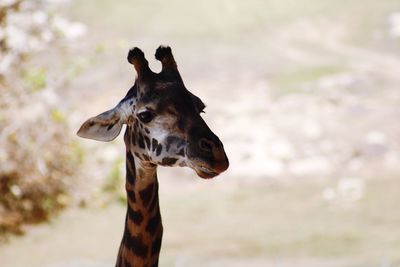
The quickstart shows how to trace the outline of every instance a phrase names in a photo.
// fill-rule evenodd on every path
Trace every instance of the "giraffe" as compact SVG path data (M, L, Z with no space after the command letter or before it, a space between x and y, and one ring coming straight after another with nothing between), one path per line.
M126 148L126 175L127 209L124 232L120 246L116 263L116 267L157 267L162 240L163 229L160 212L158 193L157 166L187 166L194 170L199 177L207 179L215 177L228 168L229 163L221 141L210 129L200 115L205 110L205 104L196 96L187 90L180 75L170 47L161 45L156 51L155 58L161 62L162 68L161 73L154 73L149 67L143 52L137 46L129 51L127 59L134 67L137 73L134 84L123 99L113 108L84 122L77 133L80 137L103 141L111 141L118 136L124 124L126 125L124 140Z

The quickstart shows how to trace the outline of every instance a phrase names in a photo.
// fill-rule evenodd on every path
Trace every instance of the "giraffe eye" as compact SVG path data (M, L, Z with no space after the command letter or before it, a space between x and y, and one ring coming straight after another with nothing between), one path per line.
M138 118L144 123L148 123L153 120L154 116L155 115L151 112L149 111L145 111L143 112L142 112L138 114Z

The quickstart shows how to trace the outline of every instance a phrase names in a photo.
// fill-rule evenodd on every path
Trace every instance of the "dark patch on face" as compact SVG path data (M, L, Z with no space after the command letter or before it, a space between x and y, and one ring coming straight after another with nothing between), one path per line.
M134 153L136 157L142 160L143 160L142 156L137 152L135 151Z
M148 135L150 132L151 131L147 128L145 128L145 131Z
M150 151L150 139L146 136L144 136L145 144L146 142L146 146Z
M132 104L134 103L132 99L129 103L129 105L134 105Z
M159 156L161 154L162 148L162 144L158 144L156 151L156 156Z
M132 132L131 137L131 144L134 146L136 146L136 136L134 132Z
M127 99L133 97L137 97L137 89L136 82L129 90L127 94L124 98L125 99Z
M174 109L170 107L166 110L166 114L167 113L171 115L176 116L178 115L175 109Z
M142 154L144 160L149 161L151 161L151 159L148 155L144 154Z
M162 242L162 238L161 237L157 237L152 243L151 250L151 255L153 256L159 254L161 247ZM157 259L157 263L158 265L158 261ZM157 266L156 264L155 266Z
M150 202L150 201L153 196L154 198L157 193L154 189L155 189L155 183L153 182L144 189L139 192L141 198L144 206L147 207Z
M134 86L132 91L132 95L133 97L137 97L137 86Z
M168 136L166 139L166 151L168 152L170 148L171 144L175 139L174 137Z
M180 150L179 151L177 154L177 155L184 156L184 148L183 148Z
M152 141L152 151L154 152L156 150L158 143L158 141L157 140L153 138Z
M140 233L138 236L134 236L129 233L128 232L125 238L126 238L126 244L130 249L132 253L139 257L144 259L147 255L149 250L148 246L144 243L143 238L143 237Z
M133 267L127 259L124 259L124 264L121 266L128 267ZM119 266L121 265L116 265Z
M146 231L150 233L152 235L154 235L158 227L161 222L161 217L159 212L157 212L147 223L146 227Z
M137 140L139 135L139 131L135 129L134 130L132 134L133 138L135 138L136 144L137 142Z
M128 214L129 218L134 224L139 226L143 220L144 218L139 209L138 211L134 210L128 203Z
M111 130L115 125L117 123L113 123L115 124L112 124L107 127L107 131Z
M166 139L166 151L168 152L172 144L176 144L177 147L179 147L183 145L184 141L180 138L176 136L168 136Z
M145 149L144 139L142 134L140 133L139 132L138 144L140 148Z
M180 130L183 131L184 131L185 127L185 121L181 116L178 120L178 121L177 125Z
M163 158L161 162L161 165L165 165L170 166L176 163L178 159L177 158L165 157L167 158Z
M148 90L142 95L141 100L141 102L146 103L148 103L153 102L161 97L161 95L159 91L155 90Z

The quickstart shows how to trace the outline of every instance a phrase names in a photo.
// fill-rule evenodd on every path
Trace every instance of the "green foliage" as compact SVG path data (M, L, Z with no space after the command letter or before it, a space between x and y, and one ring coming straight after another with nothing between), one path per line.
M79 57L75 58L66 65L66 71L67 75L70 79L76 77L82 73L90 64L90 60L88 58L84 57Z
M2 123L6 120L5 115L5 114L0 111L0 123Z
M49 219L49 217L67 205L67 201L68 197L63 184L60 180L50 177L46 177L39 180L28 180L23 176L15 172L5 174L1 174L0 177L0 238L7 232L12 232L16 234L22 234L23 232L21 225L25 223L36 223Z
M106 45L103 43L98 43L95 49L96 54L101 54L105 52L106 50Z
M65 122L65 117L59 109L53 109L51 112L51 117L54 122L61 123Z
M70 160L75 164L79 165L83 164L85 157L85 149L76 141L70 141L69 146L69 150Z
M67 106L64 100L59 97L59 89L66 84L71 77L62 66L63 58L68 56L68 43L71 39L71 35L64 39L55 33L55 29L60 29L77 36L76 25L57 13L60 4L48 5L48 1L40 0L23 0L21 1L8 1L0 4L0 27L7 33L0 36L0 109L0 240L7 232L22 233L24 224L37 223L47 220L60 209L69 204L69 192L72 179L84 157L83 150L75 143L70 144L71 133L66 116L62 112ZM86 59L74 62L72 74L76 76L88 64ZM18 120L14 118L18 110ZM62 51L57 44L62 44Z
M122 170L124 161L122 161L124 160L120 158L116 160L115 160L111 169L106 179L106 181L103 187L103 191L111 194L113 199L117 200L118 201L123 204L127 203L126 202L126 195L123 189L125 180L123 174Z
M21 75L24 82L30 89L33 93L34 92L38 91L46 87L46 69L41 67L31 67L33 68L26 69L22 71Z

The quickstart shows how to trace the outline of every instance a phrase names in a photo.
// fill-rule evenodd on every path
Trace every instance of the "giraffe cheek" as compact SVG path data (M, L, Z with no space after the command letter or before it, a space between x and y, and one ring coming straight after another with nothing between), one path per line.
M165 166L174 166L178 160L178 158L170 157L166 157L162 159L160 165Z

